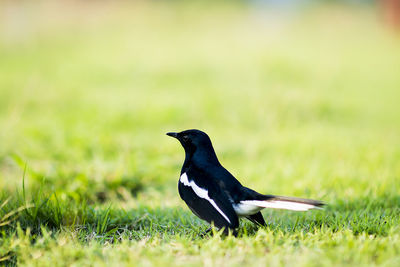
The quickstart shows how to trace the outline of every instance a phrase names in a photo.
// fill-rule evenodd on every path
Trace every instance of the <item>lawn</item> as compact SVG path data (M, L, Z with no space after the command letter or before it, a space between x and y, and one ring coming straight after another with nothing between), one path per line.
M0 264L30 266L267 266L400 266L400 40L398 34L383 24L377 9L372 6L352 6L330 5L277 9L255 3L251 5L243 2L131 2L59 1L17 2L0 2ZM244 184L260 192L318 199L328 203L326 209L303 213L275 210L262 211L269 227L258 229L243 219L238 237L215 235L201 236L209 226L194 216L178 196L177 184L184 153L179 143L164 134L190 128L202 129L209 134L222 164Z

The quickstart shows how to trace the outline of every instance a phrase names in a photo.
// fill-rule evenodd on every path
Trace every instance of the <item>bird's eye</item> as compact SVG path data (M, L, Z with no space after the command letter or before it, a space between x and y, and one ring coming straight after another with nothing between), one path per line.
M185 142L189 141L189 137L186 135L185 134L182 138L183 141Z

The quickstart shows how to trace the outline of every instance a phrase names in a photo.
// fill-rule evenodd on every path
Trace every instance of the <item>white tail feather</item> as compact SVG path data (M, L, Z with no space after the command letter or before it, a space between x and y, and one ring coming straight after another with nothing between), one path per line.
M250 205L258 207L266 208L283 209L297 211L306 211L312 209L322 209L314 205L296 202L279 200L264 200L266 201L258 200L245 200L240 202L241 204Z

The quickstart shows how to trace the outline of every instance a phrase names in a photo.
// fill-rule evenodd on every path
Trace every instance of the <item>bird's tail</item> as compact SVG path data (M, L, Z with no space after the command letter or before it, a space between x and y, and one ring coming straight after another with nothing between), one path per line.
M325 205L323 202L315 200L292 197L279 196L271 195L264 195L265 199L255 200L245 200L240 202L243 204L265 208L284 209L288 210L301 211L306 211L312 209L321 209Z

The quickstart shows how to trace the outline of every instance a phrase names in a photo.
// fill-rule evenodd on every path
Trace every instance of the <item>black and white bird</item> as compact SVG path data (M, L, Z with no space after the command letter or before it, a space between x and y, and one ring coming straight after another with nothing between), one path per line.
M264 226L266 225L265 221L260 211L265 208L288 209L286 210L303 211L319 208L325 204L321 201L291 197L278 196L274 195L264 195L244 186L228 171L221 165L214 150L210 139L207 134L199 130L192 129L179 132L169 132L167 135L178 139L182 145L185 151L185 159L182 167L178 184L178 188L180 196L195 215L211 224L213 224L219 229L223 228L225 233L232 231L236 233L235 229L239 227L239 218L244 217L257 224Z

